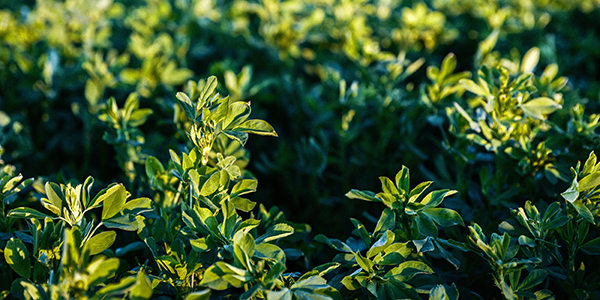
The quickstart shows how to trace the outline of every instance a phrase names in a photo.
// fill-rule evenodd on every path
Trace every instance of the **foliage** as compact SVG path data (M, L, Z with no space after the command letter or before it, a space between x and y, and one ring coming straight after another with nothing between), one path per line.
M93 0L4 1L0 6L0 275L0 298L37 299L99 298L264 299L597 299L600 289L598 282L600 173L599 100L597 15L600 9L598 0L513 1L261 0ZM248 140L250 134L268 136Z

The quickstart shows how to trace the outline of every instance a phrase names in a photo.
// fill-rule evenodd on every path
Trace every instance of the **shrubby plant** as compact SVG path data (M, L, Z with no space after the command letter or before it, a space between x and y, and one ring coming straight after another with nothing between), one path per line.
M596 299L598 295L598 191L600 186L598 93L600 89L594 62L598 39L594 29L599 1L405 1L201 1L40 1L5 2L0 8L0 261L0 297L30 299L100 298L175 299ZM249 134L272 136L249 139Z

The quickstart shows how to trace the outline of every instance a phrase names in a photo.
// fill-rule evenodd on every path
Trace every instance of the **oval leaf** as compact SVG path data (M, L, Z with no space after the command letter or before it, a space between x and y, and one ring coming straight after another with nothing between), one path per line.
M261 135L277 136L277 134L273 128L270 124L263 120L254 119L252 120L248 120L244 122L238 126L234 128L235 131L239 131Z
M563 107L553 100L547 97L540 97L535 99L531 100L520 106L527 115L533 118L541 120L545 119L544 115L548 115Z
M51 218L53 218L51 216L40 212L34 209L26 207L17 207L19 208L12 209L8 214L9 217L18 218L26 218L45 219L46 217Z
M12 238L7 242L6 248L4 250L4 257L9 266L19 275L25 278L29 278L31 263L29 256L29 251L21 240Z
M98 200L103 202L102 220L108 219L116 215L120 211L121 211L125 203L127 195L127 192L125 188L122 184L118 184L108 189L106 193L101 196Z
M105 250L111 246L114 242L116 238L116 232L112 231L105 231L107 232L102 232L96 235L91 238L85 243L84 247L90 251L90 255L95 255Z

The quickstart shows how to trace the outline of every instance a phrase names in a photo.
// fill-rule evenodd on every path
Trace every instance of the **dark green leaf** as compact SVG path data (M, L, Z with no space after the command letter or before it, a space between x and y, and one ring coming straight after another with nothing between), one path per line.
M7 264L20 276L24 278L29 278L31 265L30 257L29 251L21 240L13 238L11 238L6 244L4 251L4 257Z
M415 246L418 253L422 253L432 251L435 249L434 243L432 241L431 237L426 237L425 239L419 240L414 240L412 241Z
M397 186L399 190L404 191L405 195L409 193L410 185L410 172L408 168L406 166L402 166L402 169L396 174L395 178L396 186Z
M395 212L391 209L387 208L383 210L381 215L378 221L375 229L373 235L376 236L386 231L395 229L396 221L396 216Z
M195 117L196 112L194 106L194 105L186 94L182 92L177 92L176 97L180 102L186 114L190 120L194 120L196 116Z
M590 210L580 201L575 201L571 203L578 213L581 216L590 223L595 224L593 215L592 214Z
M366 247L370 247L371 242L371 238L368 232L363 224L359 221L353 218L350 218L351 222L353 223L361 238L365 244Z
M391 231L387 230L372 246L368 251L366 255L369 259L376 255L380 253L391 244L394 242L395 234Z
M338 251L350 253L353 253L352 249L348 245L337 239L330 239L326 237L326 236L322 234L318 234L314 239L316 241L327 244L329 246L334 249Z
M582 245L580 249L584 252L590 255L600 255L600 237L593 239Z
M422 212L427 215L441 227L447 227L457 225L464 225L463 221L460 215L455 211L450 209L444 208L425 208Z
M221 132L226 136L234 140L237 140L243 147L247 141L248 137L248 133L231 130L225 130Z
M542 269L536 269L530 272L529 272L528 276L521 282L517 288L518 291L525 291L525 290L533 288L539 284L541 284L545 279L548 274L548 272Z

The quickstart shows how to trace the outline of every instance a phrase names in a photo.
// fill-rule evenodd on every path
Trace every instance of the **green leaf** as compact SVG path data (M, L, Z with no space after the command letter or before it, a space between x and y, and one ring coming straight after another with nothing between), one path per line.
M571 185L565 192L561 193L561 196L566 200L571 203L572 203L578 199L579 195L579 184L577 178L574 178Z
M471 92L479 96L486 97L488 93L487 94L486 90L478 85L473 81L469 79L462 79L458 82L466 89Z
M94 202L103 202L102 221L108 219L114 216L120 211L122 210L126 200L127 194L125 187L121 184L117 184L108 189L104 194L99 197L100 198Z
M540 49L537 47L533 47L527 51L523 57L520 68L522 74L523 73L529 73L533 72L533 69L537 66L540 56Z
M492 51L496 44L500 31L499 29L495 29L491 34L482 41L479 43L477 51L475 56L475 60L477 64L480 64L483 58Z
M236 131L250 133L261 135L277 136L277 134L271 125L263 120L254 119L250 120L247 120L233 129Z
M132 289L129 294L129 299L134 300L148 299L152 296L153 292L151 283L143 272L138 272L137 276L137 280L135 285Z
M465 225L459 213L451 209L443 208L425 208L422 212L430 217L437 224L442 227L447 227L457 225Z
M122 212L126 214L138 215L143 212L150 211L152 210L152 203L153 203L152 199L144 197L141 198L133 199L126 202L122 209Z
M194 105L186 94L182 92L177 92L176 97L180 102L189 119L194 120L195 118L195 110Z
M580 249L587 254L592 255L600 255L600 237L594 239L589 241L581 246Z
M522 236L519 236L518 241L519 245L526 245L533 248L536 244L535 245L535 240L524 235L520 235Z
M599 169L596 167L600 167L600 163L599 165L595 164L597 163L597 158L594 152L593 151L589 154L588 158L585 163L582 172L584 174L590 174L595 172Z
M540 269L536 269L532 271L531 271L525 279L521 282L517 288L517 291L522 291L533 288L544 281L548 273L546 270Z
M237 183L233 188L230 195L231 198L250 193L255 192L257 188L258 182L257 180L249 179L244 179Z
M287 224L283 223L279 223L272 226L268 229L266 233L257 238L256 241L257 244L265 242L267 242L279 239L293 234L295 229L291 226Z
M221 179L220 176L220 172L216 172L211 175L209 179L205 182L200 191L200 195L205 196L211 195L213 193L219 188Z
M415 202L418 198L423 192L425 190L434 182L430 181L426 181L428 182L423 182L418 185L414 188L412 189L409 195L409 202Z
M355 227L359 234L361 238L365 244L367 248L370 247L371 241L371 237L363 224L359 221L353 218L349 218Z
M231 130L223 130L225 131L220 132L229 138L238 141L243 147L247 141L248 137L248 133Z
M62 200L64 196L60 187L56 184L48 181L45 185L45 191L47 198L42 198L42 203L45 208L49 210L57 216L61 216L62 208Z
M459 293L454 283L450 286L446 285L438 285L435 287L431 289L430 294L428 299L431 300L458 300L459 298Z
M235 207L237 209L245 212L249 212L256 206L256 202L254 202L248 199L240 197L235 197L230 200L230 201Z
M352 248L348 246L348 245L337 239L330 239L326 237L326 236L322 234L318 234L314 239L316 241L321 242L326 244L332 248L338 251L349 253L353 253Z
M432 238L428 236L424 239L420 240L412 240L412 242L415 246L417 253L421 253L433 251L435 248L433 241L432 243Z
M281 290L277 291L268 291L267 294L267 300L292 300L292 295L291 290L285 287L284 286Z
M367 255L367 258L371 258L376 255L380 253L385 249L391 244L394 242L395 234L391 231L387 230L372 246L368 251L366 255Z
M579 192L594 189L599 185L600 185L600 171L597 171L582 178L579 182Z
M116 283L109 284L105 286L96 292L94 296L98 299L109 299L116 296L122 296L136 284L136 278L132 276L123 278L118 282Z
M529 116L535 119L543 120L546 117L543 115L548 115L563 107L555 101L547 97L540 97L532 100L528 101L520 106L523 111Z
M351 199L356 199L373 202L381 202L381 200L377 198L375 193L370 191L362 191L354 189L353 189L345 195L347 197Z
M432 274L433 270L429 266L422 262L418 261L408 261L400 264L399 266L392 269L385 275L386 278L391 277L401 282L409 280L415 276L419 274Z
M423 213L419 213L418 217L414 219L416 224L418 232L423 236L432 237L436 237L438 233L438 229L436 225L432 219L427 215Z
M442 189L444 190L439 190L433 191L426 195L421 202L421 204L424 204L429 207L436 207L440 204L441 204L444 198L452 195L458 192L454 190Z
M230 201L224 200L221 204L221 208L223 215L224 219L220 226L221 233L228 238L232 237L235 225L236 224L238 215L237 214L234 206Z
M88 278L90 286L94 286L105 283L111 278L115 276L120 264L120 260L117 258L110 258L108 259L99 259L92 262L88 265L87 270L90 275Z
M395 176L395 183L399 190L403 191L408 194L409 193L410 185L410 172L409 170L406 166L402 166L402 168Z
M256 245L254 249L254 256L258 258L275 261L285 265L286 259L286 254L282 249L275 245L268 243L262 243Z
M381 215L378 221L375 229L373 233L374 236L376 236L383 232L390 230L394 230L396 223L396 216L395 212L391 209L387 208L383 210Z
M138 222L135 216L128 214L123 215L115 216L111 218L106 220L103 220L103 224L108 228L112 228L124 230L129 231L136 231L138 228Z
M255 246L255 241L251 235L242 231L238 231L233 238L234 256L236 260L236 264L238 265L241 263L247 271L253 272L253 265L251 257L254 256Z
M590 223L595 224L593 215L592 214L590 210L580 201L575 201L571 203L578 213L581 216Z
M250 104L246 102L239 101L229 104L227 115L223 122L223 128L226 129L234 128L242 123L247 119L251 112Z
M52 216L42 213L32 208L24 207L17 207L19 208L12 209L8 214L9 217L18 218L23 218L27 219L32 218L39 219L52 218Z
M200 238L198 239L190 240L190 244L195 252L204 252L208 250L209 248L206 242L206 239L204 238Z
M198 102L199 100L198 106L203 106L210 96L214 91L217 87L218 83L216 76L210 76L210 77L206 79L205 83L202 87L199 97ZM196 108L199 109L199 107Z
M360 267L364 270L369 273L369 274L374 272L373 268L374 264L372 261L367 258L363 257L360 253L361 252L356 252L355 255L356 260Z
M436 249L441 255L444 259L454 266L457 271L460 267L460 261L452 255L453 254L442 247L439 241L445 241L440 239L437 239L433 240L433 241L436 247ZM445 242L448 244L450 243Z
M156 158L152 156L148 156L146 159L145 166L146 175L147 175L149 179L152 179L154 176L165 172L165 170L161 162Z
M400 196L400 194L398 190L394 185L394 183L388 178L383 176L378 178L380 179L382 185L382 189L384 193L388 193L388 194L396 196Z
M91 255L95 255L105 250L111 246L114 242L116 238L116 232L112 231L105 231L107 232L102 232L92 237L84 244L84 248L89 249Z
M10 267L19 275L24 278L29 278L31 265L30 257L29 251L21 240L12 238L7 242L4 252L4 256L5 260Z
M210 289L207 289L202 291L190 293L186 296L185 300L208 300L210 299L211 291Z

